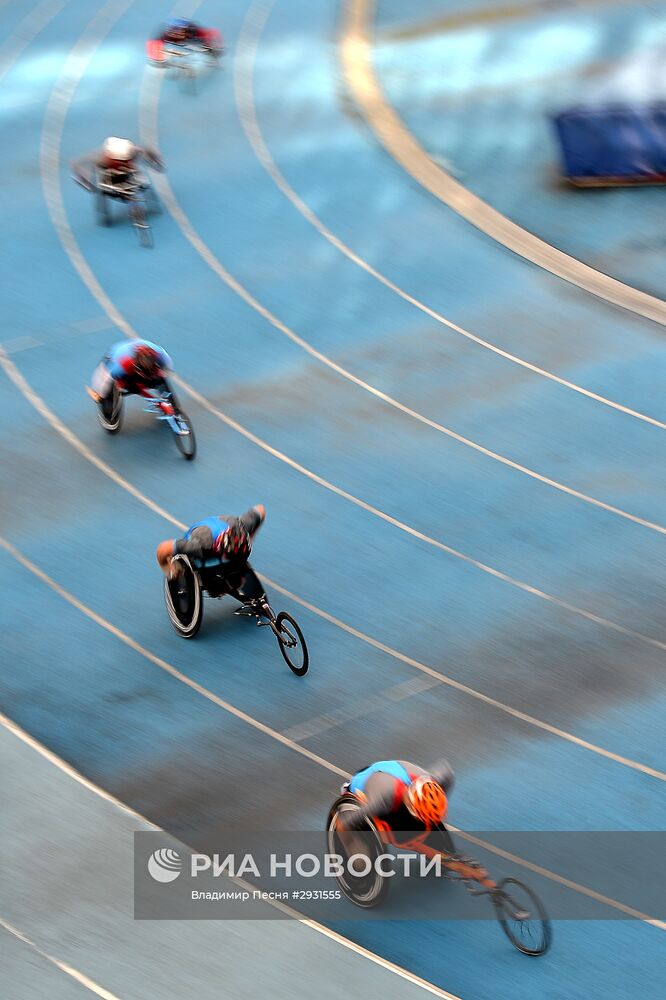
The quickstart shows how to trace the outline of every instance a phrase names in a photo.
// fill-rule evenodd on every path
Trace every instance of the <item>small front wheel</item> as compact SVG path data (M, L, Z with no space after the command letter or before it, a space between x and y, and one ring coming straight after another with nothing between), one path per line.
M551 945L552 931L550 922L544 907L537 895L523 883L513 878L505 878L498 885L491 897L496 911L497 918L504 932L514 947L524 954L534 956L539 956L545 953Z
M130 207L130 217L134 228L141 246L145 248L153 248L153 241L152 230L148 221L145 206L140 202L133 202Z
M181 410L174 408L173 424L171 425L178 448L186 460L190 461L195 457L196 451L196 439L191 424L187 415Z
M302 631L294 619L287 612L280 612L275 618L275 633L278 639L280 650L284 659L292 671L298 676L302 676L307 672L309 665L309 655L307 647Z

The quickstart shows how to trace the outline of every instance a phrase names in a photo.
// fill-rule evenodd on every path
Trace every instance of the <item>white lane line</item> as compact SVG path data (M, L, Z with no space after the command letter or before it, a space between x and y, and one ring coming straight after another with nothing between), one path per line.
M99 10L71 50L56 84L50 95L45 112L40 151L40 165L45 201L54 226L65 251L78 274L114 324L133 340L136 335L101 287L94 274L82 255L68 221L60 186L60 148L67 111L79 83L101 42L113 25L132 4L135 0L109 0Z
M570 256L514 223L457 181L431 159L409 131L385 97L372 65L370 34L370 23L376 9L376 0L346 0L344 26L340 46L341 69L349 91L371 130L390 155L418 183L468 222L511 251L562 279L604 300L662 325L666 325L666 302L615 279Z
M470 687L379 641L323 610L262 574L266 583L285 597L362 642L460 692L485 703L512 717L615 762L666 782L666 773L622 756L547 723ZM27 382L16 366L0 348L0 366L15 386L51 427L67 441L79 454L150 510L183 532L187 526L142 492L91 451L53 412ZM661 643L662 647L666 649L666 643Z
M82 280L110 318L128 338L135 339L138 335L105 292L81 252L66 215L59 179L59 151L67 109L79 81L103 36L113 23L107 8L103 8L75 45L48 103L43 126L41 167L44 195L54 227L69 258ZM519 580L411 527L332 483L291 459L218 409L204 396L177 376L174 382L211 414L266 452L317 484L404 532L514 587L604 627L647 643L656 648L666 650L666 643L620 625L605 618L571 604ZM105 29L98 37L91 27L99 22ZM11 363L5 355L5 370L12 371ZM124 0L123 9L133 1Z
M367 718L372 712L384 710L388 706L410 698L434 687L441 686L441 681L424 676L411 679L384 689L377 694L365 696L361 699L357 699L355 707L342 709L332 712L325 713L296 725L284 731L284 735L299 742L326 731L346 724L354 719Z
M282 902L268 899L267 904L288 915L301 924L331 940L352 952L366 959L442 1000L460 1000L462 999L440 988L392 962L368 950L312 919L303 917L299 912ZM132 808L89 780L31 736L0 711L0 723L3 727L69 777L126 814L131 816L150 830L161 832L165 831ZM232 881L246 889L252 889L252 886L235 877ZM110 1000L118 1000L110 994L106 994Z
M509 468L562 493L665 536L666 527L572 488L493 451L416 411L357 376L314 347L285 324L251 294L223 265L199 235L176 199L166 174L156 176L156 187L165 206L190 244L220 279L247 304L290 340L316 360L345 379L406 416ZM140 135L145 145L160 148L157 127L157 110L163 75L150 74L147 69L144 79L140 121Z
M446 823L448 828L468 842L487 850L500 857L520 865L526 869L544 877L550 879L553 873L541 866L525 860L486 841ZM629 917L641 919L641 912L593 890L583 887L563 876L557 875L555 881L567 888L579 892L583 888L583 894L589 898L625 913ZM660 930L666 931L666 922L658 919L648 917L643 921Z
M262 574L267 583L284 596L356 638L391 657L396 659L437 680L442 684L482 702L516 719L589 751L660 780L666 781L666 772L661 771L617 754L581 738L476 690L393 648L366 634L282 587Z
M0 536L0 546L25 568L71 605L124 644L173 677L230 714L297 753L345 779L351 778L351 774L324 758L312 753L280 733L222 699L178 670L166 661L152 653L127 634L89 608L44 572L7 540ZM538 873L544 877L573 891L601 902L610 907L662 930L666 930L666 924L618 901L600 894L565 877L510 853L486 841L480 840L458 828L451 826L451 830L464 839L482 846L490 852Z
M290 185L276 164L262 134L254 101L253 84L254 70L261 35L276 0L256 0L248 9L237 44L234 66L234 83L239 119L258 160L280 190L311 225L330 243L350 260L398 296L437 322L482 347L515 364L599 403L666 431L666 423L593 392L508 352L466 330L402 289L349 247L326 226Z
M404 654L353 627L285 588L262 574L266 583L275 590L322 619L381 652L456 690L480 701L518 720L608 759L659 780L666 781L666 774L649 766L614 753L503 703L439 672L415 659ZM45 421L88 461L149 509L182 531L186 531L186 525L148 497L96 455L54 414L27 382L14 363L6 355L0 346L0 367L32 406L38 411Z
M29 938L0 916L0 927L31 948L40 956L96 995L106 1000L121 1000L118 996L105 989L85 974L68 964L44 951ZM0 722L4 725L4 717L0 714Z
M2 79L15 63L26 48L52 19L68 4L71 0L42 0L19 24L0 47L0 79Z
M567 602L475 559L423 533L349 493L312 472L270 446L219 410L196 390L177 377L173 380L203 407L252 442L323 487L412 536L524 592L603 627L638 640L666 652L666 642L657 639L621 625L606 618ZM31 388L14 363L0 347L0 364L13 382L42 415L55 427L83 454L88 457L102 470L103 464L48 408L44 402ZM141 493L128 482L129 491L139 499ZM111 468L111 477L120 484L122 478ZM174 523L172 517L160 510L161 514ZM149 505L158 506L149 501Z
M331 763L231 704L189 677L160 657L154 654L86 605L60 585L26 557L14 546L0 535L0 545L16 560L67 602L134 651L203 697L231 715L311 761L342 777L348 777L347 773Z
M45 346L45 343L31 336L25 335L2 342L3 349L9 354Z

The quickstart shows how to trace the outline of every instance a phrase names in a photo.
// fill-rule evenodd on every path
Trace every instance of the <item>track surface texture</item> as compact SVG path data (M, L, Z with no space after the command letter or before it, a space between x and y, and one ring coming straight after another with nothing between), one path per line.
M666 431L664 324L594 293L508 248L422 184L377 135L378 103L360 101L362 41L350 32L362 0L240 0L178 9L225 33L223 68L199 75L194 90L146 65L144 44L169 12L156 0L17 0L0 4L0 123L5 151L1 204L4 323L0 341L0 589L4 650L0 689L7 885L0 935L10 997L244 997L451 996L465 1000L655 1000L662 995L666 925L638 920L556 921L552 951L534 962L512 950L493 921L349 921L325 934L298 922L134 925L131 901L131 831L157 825L190 845L233 828L320 830L344 775L376 759L451 760L457 775L450 822L467 831L664 830ZM465 188L538 239L664 306L663 189L570 193L556 183L557 155L547 118L588 85L598 94L648 78L666 36L665 3L462 4L462 0L382 0L371 5L366 69L412 143ZM166 616L154 547L211 512L241 512L259 501L268 509L252 557L276 607L296 616L308 640L312 665L305 678L291 676L269 633L231 615L231 602L207 602L202 631L193 643L177 638ZM175 360L180 395L198 436L198 458L184 463L165 430L130 399L121 434L105 436L83 387L106 348L129 335L162 343ZM155 247L142 250L121 212L108 230L96 226L92 200L70 180L69 161L116 133L159 146L168 171L155 181L164 211L152 219Z

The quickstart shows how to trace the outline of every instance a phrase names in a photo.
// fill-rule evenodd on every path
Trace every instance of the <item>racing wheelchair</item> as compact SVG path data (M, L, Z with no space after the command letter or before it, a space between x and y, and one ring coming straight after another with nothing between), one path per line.
M191 639L197 635L203 619L203 595L219 599L229 594L242 604L234 613L239 616L255 618L258 626L268 626L276 637L281 654L294 674L302 677L309 668L309 654L302 631L291 615L283 611L276 615L270 605L261 583L249 563L239 571L224 573L218 559L198 560L183 554L173 556L172 565L177 568L172 577L164 579L164 596L168 614L174 628L181 637Z
M112 224L111 202L120 202L128 206L129 216L140 245L150 249L153 245L152 230L148 218L150 214L158 214L162 211L160 203L148 176L134 167L126 170L97 167L93 180L93 187L95 198L95 211L98 224L107 227Z
M410 840L398 842L387 823L367 817L360 833L361 853L369 862L361 875L346 870L335 878L344 896L356 906L366 909L375 907L385 899L391 880L376 863L388 845L403 850L416 850L430 858L439 856L447 879L461 881L472 896L489 896L498 923L511 944L521 953L531 956L542 956L551 946L552 934L550 920L539 897L525 883L510 877L496 882L479 862L458 852L448 829L444 824L437 825L428 836L437 838L437 847L428 845L421 832ZM328 853L348 859L356 853L359 840L345 825L345 816L359 809L360 801L345 782L341 789L341 793L329 810L326 828Z
M191 461L196 455L196 440L190 419L181 406L167 380L162 379L151 388L158 394L153 397L142 396L144 411L152 414L169 427L180 452L186 460ZM114 382L111 391L107 397L98 401L92 393L96 403L99 423L108 434L115 435L121 430L124 410L124 399L129 395L134 395L134 392L122 389Z

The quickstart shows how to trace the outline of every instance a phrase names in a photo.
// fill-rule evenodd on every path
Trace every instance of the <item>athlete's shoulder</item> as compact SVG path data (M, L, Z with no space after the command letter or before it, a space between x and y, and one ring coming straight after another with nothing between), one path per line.
M399 760L395 762L407 772L412 780L417 777L422 776L427 776L429 772L422 767L412 762L404 760Z

